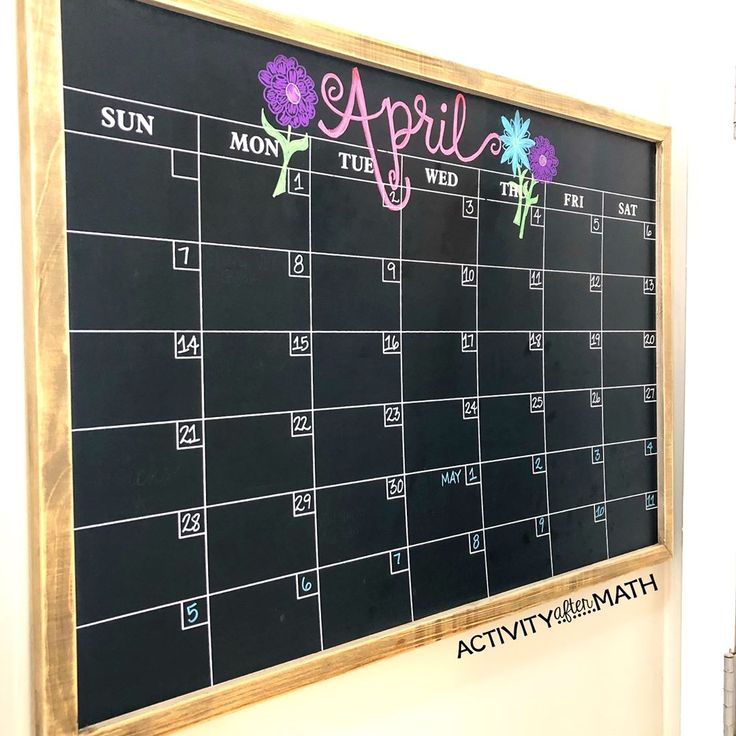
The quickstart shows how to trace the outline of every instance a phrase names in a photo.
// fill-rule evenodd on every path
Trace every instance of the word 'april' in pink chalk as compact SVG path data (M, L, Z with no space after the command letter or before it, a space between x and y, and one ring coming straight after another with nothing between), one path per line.
M391 197L390 192L396 195L400 182L400 163L399 152L405 148L413 137L424 129L424 141L427 151L432 154L441 153L467 163L476 159L487 150L495 157L500 154L502 146L499 134L495 132L489 133L477 149L469 155L462 154L459 147L465 126L467 105L464 95L458 93L455 97L450 131L444 118L437 119L428 113L426 98L420 94L415 96L412 107L404 101L392 101L390 97L384 98L379 109L373 113L368 112L359 70L354 66L349 94L342 110L336 105L344 100L345 92L343 83L337 75L331 72L324 75L321 85L322 99L329 109L339 117L339 122L333 127L328 127L322 119L317 124L323 133L333 139L340 139L352 121L361 124L366 146L373 164L373 172L384 205L393 210L402 210L410 200L411 184L409 177L405 177L403 184L403 195ZM388 126L393 167L388 171L387 179L389 191L379 166L370 123L383 116ZM443 102L440 106L440 113L446 114L449 106Z

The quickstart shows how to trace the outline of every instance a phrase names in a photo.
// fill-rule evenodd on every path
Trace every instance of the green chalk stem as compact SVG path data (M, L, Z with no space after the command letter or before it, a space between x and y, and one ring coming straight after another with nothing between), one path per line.
M261 122L264 129L268 134L278 142L283 153L283 161L278 180L272 195L274 198L284 193L287 188L287 173L289 163L293 154L299 151L306 151L309 146L309 139L306 135L292 141L291 139L292 127L288 126L286 136L271 125L265 115L265 110L262 108L261 117Z
M519 229L519 239L523 239L525 230L526 223L531 206L535 205L539 200L538 194L533 196L534 188L537 182L532 175L527 181L526 177L529 172L525 169L519 166L518 183L517 182L518 193L518 199L516 211L513 222Z

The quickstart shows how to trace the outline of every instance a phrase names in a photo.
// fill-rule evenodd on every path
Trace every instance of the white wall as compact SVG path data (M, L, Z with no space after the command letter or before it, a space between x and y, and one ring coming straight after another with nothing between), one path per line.
M386 659L350 673L253 706L181 732L181 736L207 736L280 735L290 733L298 722L300 736L387 736L413 734L496 734L500 736L531 736L542 733L551 736L656 736L676 733L666 721L662 703L667 699L663 676L663 663L668 646L676 646L662 626L668 609L678 605L665 567L654 568L660 592L576 622L457 661L457 638L451 638L409 653Z
M688 64L682 76L689 93L679 98L678 117L687 127L691 147L688 183L688 269L686 445L683 545L683 641L682 646L683 734L720 733L722 694L722 653L734 643L736 576L736 484L729 468L734 461L735 424L730 406L734 380L734 319L736 312L734 289L723 280L736 271L736 232L733 213L736 202L736 141L733 136L734 86L736 79L736 48L733 43L736 9L732 7L717 19L717 27L702 37L701 60L693 55L694 68Z
M723 536L720 545L709 531L714 515L722 533L733 510L733 484L725 479L729 415L707 407L730 386L725 369L714 364L708 351L729 328L727 298L732 288L714 289L712 280L725 272L708 267L710 247L720 248L718 262L733 264L733 234L715 231L713 198L707 187L715 171L732 174L722 157L730 141L717 135L724 106L731 98L733 57L727 60L733 18L713 18L715 3L698 2L699 16L672 18L671 3L620 2L603 5L592 3L480 3L456 0L437 12L427 4L374 0L364 5L326 0L271 0L271 9L299 14L644 117L675 125L675 295L677 324L676 367L679 392L684 368L682 360L686 153L691 154L690 284L690 370L688 475L686 584L685 628L685 736L719 732L720 717L720 655L727 644L733 618L734 543ZM297 718L303 734L397 734L420 729L427 733L470 731L518 736L534 733L649 736L678 734L680 562L658 567L659 593L605 613L458 663L455 638L395 657L187 730L186 736L278 734L293 730ZM23 437L20 253L15 159L14 74L12 2L0 3L0 97L4 102L0 131L5 154L0 180L4 248L0 302L4 313L3 416L4 523L0 527L0 734L29 735L28 631ZM708 703L694 706L691 693L696 681L708 686ZM724 454L711 454L716 435L723 433ZM712 161L695 152L717 147ZM675 404L678 424L683 420L680 393ZM695 81L696 73L709 65L712 73ZM736 201L732 188L725 210L729 213ZM685 136L691 122L698 138ZM687 29L695 46L682 40ZM722 317L713 318L712 307L719 307Z
M0 453L2 473L2 523L0 527L0 733L12 736L30 734L30 682L28 605L27 504L25 486L24 387L20 219L19 170L17 130L15 24L14 3L0 1L0 137L3 152L0 173L0 219L2 235L3 264L0 268L0 309L3 315L4 350L0 371L0 404L2 411L0 426Z

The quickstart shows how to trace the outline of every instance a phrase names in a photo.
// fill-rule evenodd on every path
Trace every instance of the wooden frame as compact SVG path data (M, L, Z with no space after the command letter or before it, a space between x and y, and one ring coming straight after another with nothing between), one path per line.
M35 732L44 736L77 735L75 618L69 368L61 45L59 0L18 0L18 18L23 210L24 285L29 481L29 501L31 510L32 614ZM87 736L122 736L126 734L161 734L449 635L669 558L673 549L673 394L670 262L671 152L670 129L647 121L346 32L243 5L236 0L142 0L158 6L473 93L645 139L657 144L657 240L658 420L659 544L313 655L83 729Z

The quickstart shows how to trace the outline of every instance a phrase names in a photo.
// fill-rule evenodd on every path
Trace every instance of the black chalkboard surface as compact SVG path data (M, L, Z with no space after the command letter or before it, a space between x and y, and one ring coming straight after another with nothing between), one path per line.
M79 723L81 727L658 543L655 143L496 101L127 0L61 0L62 13Z

